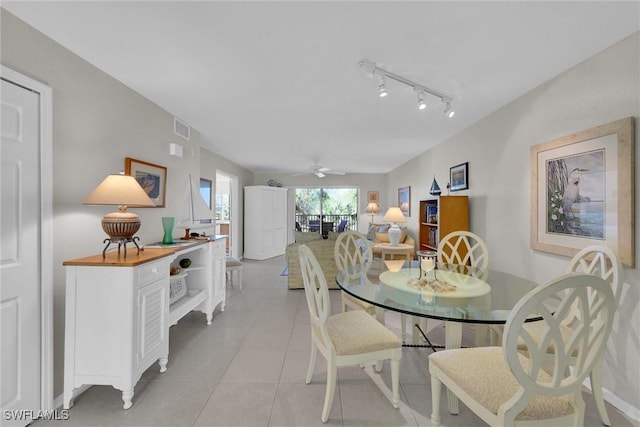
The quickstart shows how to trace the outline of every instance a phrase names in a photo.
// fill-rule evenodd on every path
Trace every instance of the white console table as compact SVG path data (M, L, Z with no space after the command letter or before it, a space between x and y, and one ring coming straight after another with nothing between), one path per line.
M131 408L135 385L143 373L157 360L160 366L160 372L165 372L168 361L169 339L168 328L192 310L205 313L207 324L211 324L214 310L219 304L223 312L225 303L225 235L210 241L189 241L186 245L167 248L146 248L137 255L129 252L126 258L118 257L117 252L109 252L104 259L102 254L63 262L66 269L66 297L64 387L63 408L70 408L75 389L84 385L110 385L122 391L123 408ZM184 270L187 274L187 294L169 306L170 265L176 265L182 258L190 258L192 265Z

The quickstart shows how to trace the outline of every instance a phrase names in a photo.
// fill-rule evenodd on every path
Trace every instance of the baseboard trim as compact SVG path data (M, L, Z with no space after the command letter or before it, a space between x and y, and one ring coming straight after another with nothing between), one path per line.
M73 399L75 399L90 388L93 385L84 385L76 389L74 389L74 394ZM58 409L62 408L64 401L64 394L62 393L55 398L53 404L54 402L54 409Z
M605 401L609 403L615 407L621 412L627 416L635 421L640 421L640 409L635 407L627 402L623 400L608 390L603 387L603 397ZM590 390L592 390L589 377L587 377L583 383L583 387L584 386Z

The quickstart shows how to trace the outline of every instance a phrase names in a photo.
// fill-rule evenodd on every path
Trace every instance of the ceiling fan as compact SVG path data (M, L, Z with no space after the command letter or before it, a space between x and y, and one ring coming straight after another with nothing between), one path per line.
M321 165L315 164L310 167L308 172L298 173L292 175L295 176L312 174L319 178L324 178L327 174L340 175L345 175L345 172L332 171L330 168Z

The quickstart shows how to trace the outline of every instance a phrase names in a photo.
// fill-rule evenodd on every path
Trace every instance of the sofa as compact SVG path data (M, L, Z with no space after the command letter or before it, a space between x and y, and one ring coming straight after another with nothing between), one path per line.
M338 272L334 256L334 251L335 243L339 233L330 232L327 239L322 239L318 233L314 233L296 232L296 242L288 245L286 249L286 258L288 265L288 289L302 289L304 288L298 255L298 249L301 244L307 245L318 261L322 269L330 289L340 289L335 282L335 277ZM385 238L386 232L377 232L371 244L388 242L388 234ZM411 237L407 235L405 229L401 238L401 242L415 246L415 241ZM381 257L381 250L374 250L374 257Z

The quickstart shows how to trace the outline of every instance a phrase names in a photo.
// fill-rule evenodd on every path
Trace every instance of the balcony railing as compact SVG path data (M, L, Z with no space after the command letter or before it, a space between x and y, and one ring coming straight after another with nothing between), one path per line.
M338 227L342 221L347 221L344 230L357 230L357 214L326 214L321 216L317 214L296 214L296 231L313 232L321 233L325 239L327 238L329 231L338 231Z

